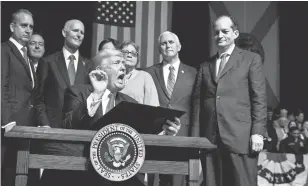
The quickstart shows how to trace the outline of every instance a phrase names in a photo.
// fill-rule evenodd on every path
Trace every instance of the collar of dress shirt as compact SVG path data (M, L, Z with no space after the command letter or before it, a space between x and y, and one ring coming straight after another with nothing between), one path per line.
M9 39L17 48L21 53L23 56L23 51L21 50L24 46L19 43L12 37L9 38Z
M219 58L220 58L222 54L228 54L230 57L235 47L235 44L233 44L227 49L228 50L224 52L220 54L219 53Z
M176 73L178 71L180 63L180 60L179 59L172 64L172 65L175 69ZM171 64L167 62L163 61L163 68L170 70L169 69L169 68Z
M75 62L78 62L79 58L79 50L78 50L73 54L71 54L64 46L62 50L63 51L64 57L66 61L68 60L70 59L68 59L70 55L74 55L75 57Z
M102 101L104 104L104 101L109 100L109 97L108 97L111 92L109 91L111 90L106 89L102 96ZM107 103L108 103L108 102L107 101Z

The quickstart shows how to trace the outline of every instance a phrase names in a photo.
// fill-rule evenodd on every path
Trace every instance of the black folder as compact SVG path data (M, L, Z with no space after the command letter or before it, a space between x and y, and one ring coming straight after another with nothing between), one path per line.
M109 124L116 123L120 123L128 125L137 130L137 132L145 134L157 134L162 131L162 127L166 120L167 119L173 121L175 116L179 118L186 113L183 111L166 108L146 105L141 104L122 101L92 125L92 130L98 130L105 126Z

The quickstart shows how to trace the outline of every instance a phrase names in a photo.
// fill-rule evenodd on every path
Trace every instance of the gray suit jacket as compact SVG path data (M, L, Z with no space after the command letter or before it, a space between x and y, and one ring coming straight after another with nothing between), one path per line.
M266 82L263 72L261 59L259 55L239 48L235 47L227 63L219 77L216 80L215 76L216 56L212 57L201 65L197 75L193 98L193 129L192 131L194 136L200 136L208 138L213 143L215 144L218 130L222 141L231 152L242 154L248 154L250 137L253 134L259 134L263 136L266 130L266 117L267 113L266 90Z
M147 72L150 73L154 81L155 85L157 89L160 105L162 107L175 109L187 112L180 118L181 124L181 129L177 135L182 136L187 136L189 132L188 133L190 127L191 109L191 97L194 83L196 75L196 69L185 64L181 62L179 68L177 78L171 98L168 97L163 75L163 63L160 63L146 69Z

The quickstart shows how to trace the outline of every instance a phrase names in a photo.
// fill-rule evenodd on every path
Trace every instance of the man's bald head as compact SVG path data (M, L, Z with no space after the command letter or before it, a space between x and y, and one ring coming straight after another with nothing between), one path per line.
M75 20L70 20L66 22L62 31L62 34L65 39L65 44L64 44L66 48L67 49L72 52L75 52L80 46L81 45L84 38L84 34L85 30L84 25L81 21L74 19Z
M64 26L63 30L67 31L70 30L71 26L78 23L79 24L83 25L84 27L84 25L81 21L76 19L74 19L66 21L65 25Z

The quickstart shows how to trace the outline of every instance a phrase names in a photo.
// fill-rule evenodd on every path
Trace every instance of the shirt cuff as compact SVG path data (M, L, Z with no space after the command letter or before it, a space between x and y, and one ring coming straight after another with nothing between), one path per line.
M98 103L101 103L102 98L100 97L99 99L95 99L93 95L93 93L91 93L87 99L87 107L88 115L91 117L93 117L95 114L98 108L101 104Z

